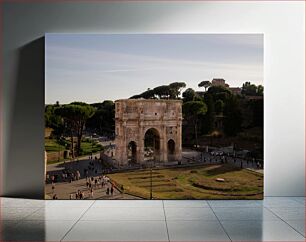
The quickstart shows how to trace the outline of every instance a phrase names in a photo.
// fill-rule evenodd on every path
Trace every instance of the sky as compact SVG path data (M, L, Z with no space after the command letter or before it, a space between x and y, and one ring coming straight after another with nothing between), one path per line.
M211 80L215 78L223 78L231 87L241 87L244 82L249 81L253 83L263 85L263 34L257 34L46 34L45 43L45 63L46 67L45 78L45 104L53 104L58 101L62 104L79 101L91 103L128 98L135 95L160 85L165 85L175 82L185 82L188 88L199 90L198 83L204 80Z

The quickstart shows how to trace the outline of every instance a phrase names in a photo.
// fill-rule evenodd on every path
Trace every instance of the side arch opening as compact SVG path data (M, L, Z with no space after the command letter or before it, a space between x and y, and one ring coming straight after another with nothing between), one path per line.
M137 163L137 145L135 141L130 141L128 144L127 151L128 149L128 162L129 164L133 164Z
M168 161L174 161L175 159L175 143L173 139L169 139L167 143L168 159Z

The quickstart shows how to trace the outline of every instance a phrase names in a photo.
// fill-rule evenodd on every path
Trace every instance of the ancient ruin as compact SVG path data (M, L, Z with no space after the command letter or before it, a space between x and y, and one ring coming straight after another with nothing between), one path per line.
M115 140L116 146L115 157L121 166L133 163L142 164L149 160L154 160L154 162L180 161L182 156L182 101L178 100L135 99L115 100L115 128L116 136Z

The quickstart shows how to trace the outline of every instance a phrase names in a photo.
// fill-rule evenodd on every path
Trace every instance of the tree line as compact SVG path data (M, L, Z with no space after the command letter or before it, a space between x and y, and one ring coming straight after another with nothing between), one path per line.
M198 136L212 133L217 128L215 123L216 119L220 119L222 123L222 132L227 136L235 136L244 128L259 127L263 127L263 99L249 99L248 96L253 96L258 97L263 96L263 85L256 85L246 81L241 88L241 94L234 94L229 88L212 84L210 81L202 81L197 85L204 88L204 92L197 92L191 88L187 88L180 97L182 89L186 87L185 82L175 82L168 85L164 85L149 89L143 93L132 96L131 99L136 99L140 98L149 99L183 99L183 114L184 118L183 135L187 133L187 132L193 134L196 145L198 145ZM192 127L193 131L189 130ZM247 113L251 115L244 115Z
M197 92L191 88L187 88L183 93L182 90L187 87L185 82L174 82L168 85L163 85L150 89L129 98L134 99L181 99L183 102L183 114L184 120L183 131L183 135L185 134L184 129L193 135L196 145L198 145L198 136L212 133L216 128L216 119L222 120L222 131L227 136L235 136L242 130L243 126L247 128L252 127L263 127L263 99L249 99L248 96L263 96L263 87L260 85L257 86L246 81L241 88L241 95L233 94L229 88L225 87L212 85L210 81L202 81L197 85L204 88L204 92ZM115 120L115 106L113 101L107 100L100 103L89 104L82 102L73 102L69 104L54 104L45 106L45 126L53 129L52 135L59 140L63 137L70 137L72 146L71 149L72 153L79 155L81 152L81 142L85 129L90 132L111 138L114 138ZM73 144L76 137L76 148Z
M186 87L186 84L183 82L175 82L168 85L164 85L156 87L152 89L148 88L148 90L140 94L135 95L129 98L132 99L137 99L141 98L148 99L179 99L180 93L181 95L181 90Z
M114 103L111 101L105 101L101 103L88 104L83 102L73 102L69 104L65 104L61 105L58 102L54 105L45 105L45 127L53 128L52 136L59 141L64 137L70 137L70 141L71 145L70 149L73 155L79 156L81 153L81 143L83 136L85 128L92 133L97 133L102 134L106 136L111 136L114 132ZM74 148L74 140L76 137L76 145Z

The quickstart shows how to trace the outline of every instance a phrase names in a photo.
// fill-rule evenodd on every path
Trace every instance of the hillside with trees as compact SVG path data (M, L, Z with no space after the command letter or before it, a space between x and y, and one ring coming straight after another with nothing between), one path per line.
M186 83L182 82L174 82L168 85L163 85L151 88L139 94L133 95L130 99L181 99L183 102L183 145L190 147L198 147L207 145L214 146L225 146L234 145L238 148L252 150L262 156L263 150L263 86L245 82L241 88L241 92L237 94L231 91L230 87L224 86L214 85L209 81L202 81L198 85L203 91L197 91L187 87ZM73 102L69 104L51 104L45 106L45 126L52 129L50 138L54 140L61 146L66 142L67 149L77 156L83 154L81 145L84 138L84 132L107 137L109 139L114 139L115 119L115 106L113 101L106 100L100 103L87 104L82 102Z

